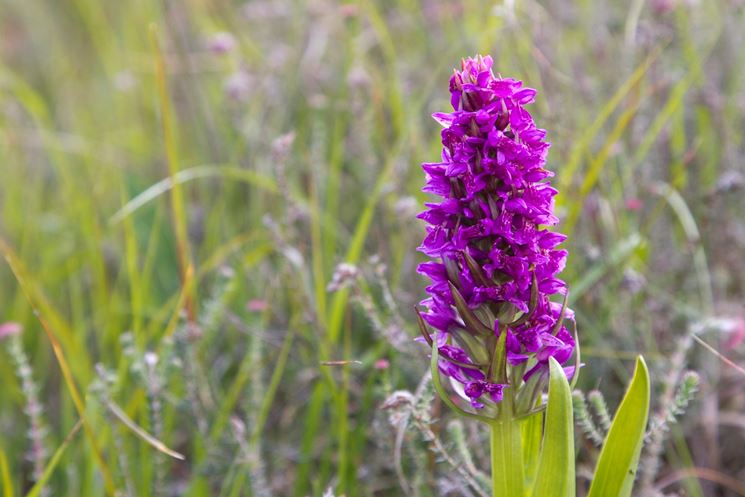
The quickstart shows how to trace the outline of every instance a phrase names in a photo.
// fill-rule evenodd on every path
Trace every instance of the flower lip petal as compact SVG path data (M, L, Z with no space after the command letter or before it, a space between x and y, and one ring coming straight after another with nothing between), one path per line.
M435 120L437 122L444 127L447 127L451 125L455 119L454 114L440 112L432 113L432 116Z
M512 98L517 101L520 105L524 105L529 104L534 102L537 91L531 88L524 88L518 91L512 95Z

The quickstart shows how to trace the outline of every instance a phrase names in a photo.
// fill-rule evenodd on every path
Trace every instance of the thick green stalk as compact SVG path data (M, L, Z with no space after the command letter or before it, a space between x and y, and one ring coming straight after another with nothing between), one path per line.
M491 437L492 497L521 497L525 496L522 446L521 441L521 431L519 421L515 419L512 407L513 400L509 391L505 394L500 415L491 425Z

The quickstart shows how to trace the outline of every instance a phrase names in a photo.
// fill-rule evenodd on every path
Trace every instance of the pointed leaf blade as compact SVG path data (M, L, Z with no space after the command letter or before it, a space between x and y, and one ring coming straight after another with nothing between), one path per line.
M650 383L648 370L643 358L638 356L635 371L627 391L618 409L601 452L588 497L630 497L641 450L649 412L650 392Z
M538 470L532 495L536 497L554 496L559 497L575 497L575 468L573 416L571 394L568 381L562 367L552 356L550 360L550 371L549 390L544 435Z

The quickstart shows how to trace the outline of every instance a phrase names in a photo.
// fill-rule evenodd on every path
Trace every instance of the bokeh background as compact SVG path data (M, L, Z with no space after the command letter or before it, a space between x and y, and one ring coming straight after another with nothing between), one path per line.
M387 496L484 495L463 479L464 471L478 484L488 470L483 433L455 419L430 394L427 351L412 341L417 332L414 310L427 282L415 271L425 227L414 217L423 207L421 162L439 159L439 128L429 114L448 109L448 77L464 55L492 54L497 71L540 90L531 112L553 143L549 158L570 258L566 272L585 362L578 388L602 391L612 414L637 354L644 353L654 377L653 417L658 423L644 454L637 496L745 496L745 220L745 50L745 4L742 0L512 1L149 0L0 0L0 247L7 262L0 265L0 494L72 496L322 496ZM599 450L578 428L580 496ZM393 396L396 390L412 391L412 406ZM693 377L685 371L698 372L698 393L685 392Z

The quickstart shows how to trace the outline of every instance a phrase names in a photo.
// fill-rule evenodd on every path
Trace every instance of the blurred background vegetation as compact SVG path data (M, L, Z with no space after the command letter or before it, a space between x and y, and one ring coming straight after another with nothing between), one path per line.
M638 495L745 496L745 376L733 364L745 362L745 196L745 3L741 0L505 1L161 0L0 0L0 248L7 262L0 264L0 327L0 336L0 495L111 496L321 496L330 486L337 496L478 495L479 469L486 470L482 432L453 420L427 393L427 352L412 342L417 330L413 311L427 282L415 272L424 225L414 218L425 200L420 163L439 159L439 128L429 114L448 109L448 76L463 56L492 53L497 71L540 90L532 112L553 143L549 159L570 254L566 272L584 353L580 387L601 390L614 410L637 353L645 354L655 379L655 420L669 417L686 370L698 371L701 387L688 412L658 436L651 433ZM580 461L590 468L598 450L590 441L579 442ZM414 400L390 394L419 388Z

